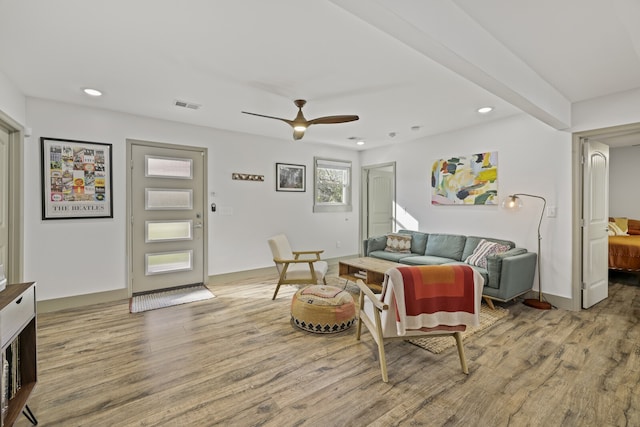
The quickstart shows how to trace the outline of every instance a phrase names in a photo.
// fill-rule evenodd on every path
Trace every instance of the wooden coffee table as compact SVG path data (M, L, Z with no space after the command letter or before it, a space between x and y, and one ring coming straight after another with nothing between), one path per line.
M375 292L381 292L384 278L384 273L391 268L403 266L404 265L390 261L371 257L361 257L339 261L339 277L348 280L355 282L359 279L363 280L367 286Z

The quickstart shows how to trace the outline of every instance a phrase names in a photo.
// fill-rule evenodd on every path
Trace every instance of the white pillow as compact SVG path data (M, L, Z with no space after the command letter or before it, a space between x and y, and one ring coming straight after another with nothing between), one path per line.
M495 242L491 242L484 239L482 239L472 253L465 261L468 264L476 266L483 268L487 268L487 257L491 255L505 252L509 250L509 246L503 245Z
M608 234L611 236L619 235L622 236L628 236L628 233L627 233L619 227L614 221L608 223Z

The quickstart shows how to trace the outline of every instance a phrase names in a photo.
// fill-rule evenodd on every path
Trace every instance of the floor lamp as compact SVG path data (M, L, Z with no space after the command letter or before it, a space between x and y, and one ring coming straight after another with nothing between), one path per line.
M539 295L538 299L525 299L524 304L531 307L546 310L553 308L550 303L542 300L541 277L540 271L541 257L541 237L540 228L546 207L546 200L544 197L525 193L516 193L509 196L503 200L502 207L508 209L518 209L522 207L522 201L520 196L530 197L540 199L543 201L543 206L538 226L537 236L538 240L537 267L538 279Z

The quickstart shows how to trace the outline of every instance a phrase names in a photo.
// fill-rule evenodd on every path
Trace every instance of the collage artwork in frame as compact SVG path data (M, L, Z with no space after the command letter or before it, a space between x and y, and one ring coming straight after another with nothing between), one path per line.
M498 205L497 189L498 181L498 152L486 152L476 154L457 156L436 160L433 165L431 177L432 205Z
M112 218L111 171L111 144L49 138L42 137L41 141L42 161L42 219L48 219Z

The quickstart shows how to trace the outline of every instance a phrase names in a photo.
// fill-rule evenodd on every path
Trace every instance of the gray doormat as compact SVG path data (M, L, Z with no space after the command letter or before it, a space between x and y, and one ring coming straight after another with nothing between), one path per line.
M144 294L133 296L130 300L130 313L137 313L172 306L209 299L216 296L207 288L203 285L192 286L157 292Z

